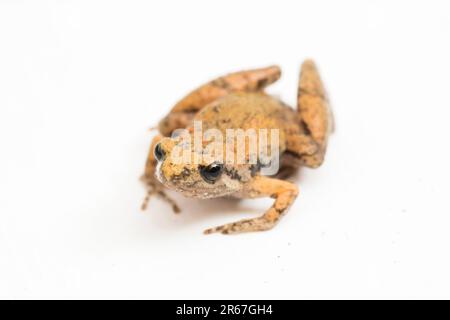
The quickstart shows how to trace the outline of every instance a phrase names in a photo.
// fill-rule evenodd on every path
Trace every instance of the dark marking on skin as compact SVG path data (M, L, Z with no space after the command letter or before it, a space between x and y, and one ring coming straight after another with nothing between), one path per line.
M219 78L215 80L210 83L215 86L223 89L228 90L230 89L229 83L226 80L222 78Z
M251 175L252 177L256 176L256 174L260 171L260 167L259 162L258 160L257 164L255 164L251 165L250 169L251 171Z
M265 163L261 162L258 158L257 162L260 168L265 168L270 167L270 166L272 162L272 161L267 162L269 163Z
M316 91L317 90L310 91L300 87L298 90L297 95L297 97L299 97L304 94L305 95L307 95L319 97L323 99L327 98L322 94Z
M242 179L242 178L239 174L235 168L229 168L225 167L224 170L225 173L231 178L235 180L241 181Z
M291 156L297 159L300 159L301 157L301 155L290 150L286 150L286 152L285 150L282 156L284 155L289 156Z
M195 181L187 185L189 188L193 188L194 187L198 184L199 184L200 181Z
M281 214L287 209L283 208L275 208L274 206L274 210L278 213ZM278 218L277 219L278 221Z
M181 173L181 174L176 175L172 176L172 181L176 181L185 180L190 174L190 170L186 168L184 168L182 172Z
M247 114L242 118L241 123L246 123L250 120L252 120L249 118L254 118L254 114L250 113Z
M267 162L269 163L264 163L259 160L261 159L258 159L256 164L251 165L250 169L251 173L252 178L253 177L259 172L261 168L265 168L270 167L271 163L271 161Z
M263 88L268 84L269 80L268 78L264 78L259 80L258 80L256 85L256 89L259 90Z
M188 106L181 111L182 114L182 112L189 113L194 113L194 114L200 109L199 106L195 105L190 105Z
M293 165L294 166L287 166L281 167L277 173L274 176L279 179L283 179L283 180L291 176L297 171L298 167L298 164L297 166Z
M311 131L307 124L302 120L300 121L300 125L303 129L306 136L307 135L311 136Z
M189 176L190 174L190 173L189 169L185 168L184 168L182 172L182 176L185 177Z
M215 105L212 107L212 111L216 113L219 113L219 110L220 106L219 105Z

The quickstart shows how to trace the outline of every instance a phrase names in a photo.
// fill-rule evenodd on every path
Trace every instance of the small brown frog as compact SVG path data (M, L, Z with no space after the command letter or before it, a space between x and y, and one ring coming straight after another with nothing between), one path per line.
M233 73L214 80L198 88L179 101L159 124L160 133L152 141L143 179L148 189L148 193L142 206L144 210L151 196L158 195L170 203L176 213L180 211L175 202L165 194L164 186L175 190L186 196L203 199L228 196L242 198L271 197L275 199L273 204L262 216L243 220L206 230L206 234L217 232L228 234L271 229L285 213L298 195L298 187L285 179L291 175L301 166L313 168L319 167L323 162L326 150L328 137L332 128L332 118L325 90L315 65L310 59L302 64L298 89L297 110L293 109L278 99L264 93L265 88L280 78L281 73L280 68L276 66ZM185 162L175 161L173 156L178 145L183 144L181 135L173 135L177 130L183 128L194 139L194 122L201 122L204 129L214 129L225 134L228 129L278 129L279 134L278 139L279 169L275 174L268 176L262 174L263 168L268 165L256 156L255 161L242 163L226 162L215 154L208 154L197 162ZM206 149L198 149L189 145L184 147L192 157L210 152ZM248 145L244 149L246 161L250 158Z

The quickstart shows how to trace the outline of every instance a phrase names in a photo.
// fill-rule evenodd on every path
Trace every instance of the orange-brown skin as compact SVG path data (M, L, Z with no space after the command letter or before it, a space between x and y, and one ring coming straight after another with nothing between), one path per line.
M277 80L281 74L280 69L275 66L231 74L212 81L198 88L177 103L168 115L158 124L161 134L154 138L150 150L143 179L148 187L148 194L143 206L145 208L150 196L154 194L161 196L171 203L175 212L179 210L175 203L164 192L164 186L173 189L189 197L206 198L229 196L244 198L271 197L275 199L274 204L261 217L244 220L209 229L205 233L220 232L226 234L242 232L267 230L272 228L293 202L298 194L298 188L292 183L283 179L302 166L316 168L322 164L326 150L327 142L332 125L331 115L325 91L314 63L308 59L302 66L299 84L297 110L292 109L277 99L265 94L263 90L267 85ZM262 176L258 170L262 169L249 164L224 164L223 173L215 183L205 182L198 169L210 163L191 164L175 163L170 156L174 148L180 141L180 137L168 138L175 129L185 128L193 135L193 120L202 120L203 130L214 128L224 133L226 129L279 129L279 150L281 157L281 166L277 175L273 177ZM158 163L154 155L155 144L159 145L166 156ZM193 156L198 151L190 150Z
M160 122L159 127L160 132L166 136L170 136L173 130L186 127L197 112L209 103L232 92L257 92L262 90L267 86L279 79L281 75L281 71L279 67L275 66L271 66L266 68L234 73L218 78L200 87L193 91L176 104L165 118Z

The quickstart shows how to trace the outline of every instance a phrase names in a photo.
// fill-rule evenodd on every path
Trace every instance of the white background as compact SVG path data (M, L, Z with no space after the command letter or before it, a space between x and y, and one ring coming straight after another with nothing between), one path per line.
M450 6L444 1L38 1L0 1L0 298L397 298L450 298L450 233L449 174L450 156L448 148L450 105ZM302 194L276 228L269 232L230 236L201 234L205 228L260 214L272 203L269 199L235 202L227 200L190 200L174 194L184 210L176 217L167 205L156 198L146 213L139 210L145 191L139 180L153 133L147 129L156 124L179 98L209 79L233 71L279 63L284 73L282 79L268 90L294 105L300 63L310 56L316 60L328 89L336 120L336 132L331 138L325 164L317 170L304 169L296 179Z

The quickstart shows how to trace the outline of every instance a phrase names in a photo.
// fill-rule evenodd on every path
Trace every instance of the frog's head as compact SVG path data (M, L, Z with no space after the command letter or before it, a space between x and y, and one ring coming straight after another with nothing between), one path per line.
M209 155L205 157L206 150L197 151L189 144L184 144L182 138L176 137L174 138L164 138L155 146L154 155L158 162L155 174L159 181L168 188L173 189L188 197L203 198L213 198L228 195L240 190L243 178L233 166L223 164L223 157L216 157Z

